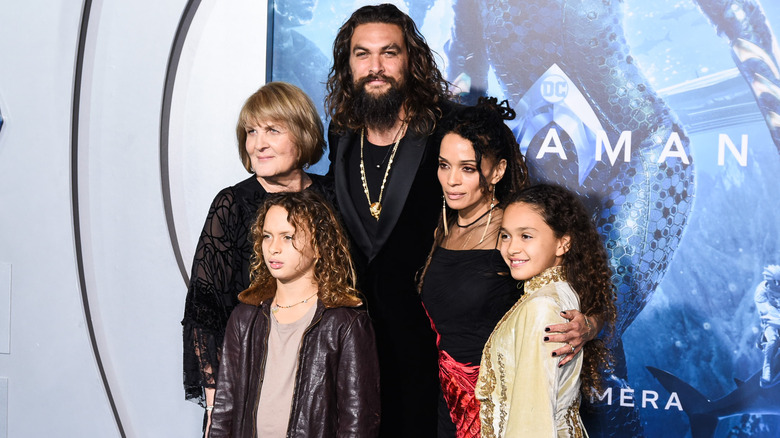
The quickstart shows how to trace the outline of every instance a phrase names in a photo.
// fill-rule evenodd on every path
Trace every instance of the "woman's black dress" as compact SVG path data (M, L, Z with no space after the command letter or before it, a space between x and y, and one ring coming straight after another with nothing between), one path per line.
M483 348L498 321L522 294L522 288L509 274L508 269L498 250L451 250L439 247L434 251L423 281L422 300L437 334L439 353L439 371L442 394L439 407L439 437L455 437L458 428L458 437L479 436L479 408L474 396L474 390ZM457 425L452 422L452 414L459 420Z

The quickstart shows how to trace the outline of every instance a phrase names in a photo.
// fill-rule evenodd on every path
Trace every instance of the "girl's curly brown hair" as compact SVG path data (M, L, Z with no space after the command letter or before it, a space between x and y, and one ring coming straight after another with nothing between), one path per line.
M327 308L360 306L362 302L355 287L356 275L348 247L348 242L344 231L332 209L321 196L309 190L300 192L270 193L258 212L258 216L251 230L254 241L253 248L254 252L250 266L250 286L239 295L241 301L256 305L275 296L277 285L277 281L271 274L263 259L262 242L264 220L269 209L275 205L284 208L288 214L287 220L295 229L295 233L303 233L309 240L305 243L310 245L318 257L314 265L314 277L318 287L318 297Z
M326 83L328 94L326 98L326 107L336 129L341 131L346 128L354 130L362 128L362 114L355 114L355 100L354 80L349 63L351 41L355 28L361 24L374 23L383 23L396 25L401 28L408 56L408 64L405 77L405 88L409 91L405 97L404 106L409 127L414 132L424 135L431 133L441 115L440 103L449 98L448 83L443 77L436 64L433 53L412 19L392 4L383 4L361 7L355 11L339 30L333 44L333 64Z
M509 200L509 204L523 203L528 205L541 215L558 239L567 234L570 238L570 249L564 254L562 266L567 281L579 296L582 314L599 315L605 323L607 340L595 339L586 343L583 349L583 365L581 373L581 393L589 399L603 390L602 371L610 371L613 360L610 350L606 346L614 335L614 323L616 319L616 291L611 279L612 274L603 242L583 204L573 193L559 186L542 184L533 186L523 190Z

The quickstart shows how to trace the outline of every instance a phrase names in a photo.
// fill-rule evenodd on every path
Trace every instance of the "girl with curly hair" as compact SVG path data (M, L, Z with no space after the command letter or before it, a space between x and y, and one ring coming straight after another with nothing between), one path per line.
M600 371L609 367L612 357L601 340L586 343L583 354L576 355L567 363L562 365L553 344L539 342L539 338L545 335L547 326L564 321L559 312L565 309L581 309L583 313L598 313L609 328L615 321L615 292L604 246L582 203L574 194L558 186L538 185L524 190L507 200L499 237L501 254L510 271L512 278L525 281L525 293L499 321L484 348L475 394L480 403L480 417L483 437L547 436L570 437L587 437L579 415L580 393L589 397L601 388Z
M373 330L366 311L356 308L362 304L355 287L355 275L345 235L334 213L320 196L310 191L269 195L260 210L252 231L254 239L254 259L251 265L251 285L239 295L240 303L231 314L225 336L209 437L299 436L316 437L353 436L372 437L377 435L379 423L379 372Z

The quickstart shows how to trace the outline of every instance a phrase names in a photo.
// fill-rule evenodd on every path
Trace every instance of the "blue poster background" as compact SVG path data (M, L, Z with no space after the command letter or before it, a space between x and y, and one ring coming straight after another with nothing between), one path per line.
M591 208L609 249L619 293L618 351L620 364L609 401L615 422L589 431L592 436L666 436L780 437L780 387L758 388L757 375L764 359L758 342L762 330L753 297L765 266L780 263L780 227L778 199L779 150L767 120L778 107L772 67L780 23L780 4L768 1L661 0L533 1L442 1L414 2L415 10L398 1L399 7L411 14L438 55L449 80L461 86L466 103L483 93L508 99L521 116L512 124L536 180L552 180L580 193ZM275 5L272 79L294 82L310 94L321 111L332 42L338 27L361 2L277 1ZM595 153L600 131L615 148L622 132L631 132L631 155L625 163L621 150L613 163L605 152L598 160ZM770 79L761 98L755 99L756 73ZM753 36L754 45L741 44L733 34ZM742 52L766 56L733 57L735 43ZM312 170L324 174L329 163L321 162ZM649 366L667 372L674 378L651 373Z

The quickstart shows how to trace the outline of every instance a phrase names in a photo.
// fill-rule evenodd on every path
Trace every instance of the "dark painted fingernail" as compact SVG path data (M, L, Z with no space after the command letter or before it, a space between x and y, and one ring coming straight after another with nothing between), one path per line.
M545 332L549 332L550 330L549 326L548 328L547 326L545 329Z
M560 369L563 365L564 364L558 364L558 366Z
M565 311L560 312L563 314L567 314L567 312Z
M546 337L545 335L544 340L545 342L549 340L549 337Z
M552 354L553 357L557 356L557 355L554 351Z

